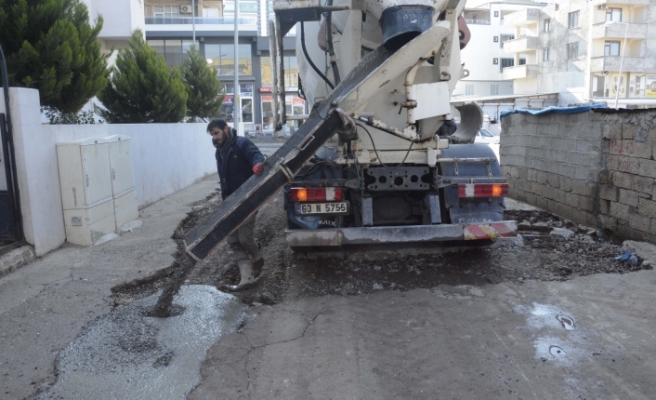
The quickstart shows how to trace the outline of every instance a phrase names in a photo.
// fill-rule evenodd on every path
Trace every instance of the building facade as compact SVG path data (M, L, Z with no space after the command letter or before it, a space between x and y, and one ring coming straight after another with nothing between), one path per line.
M495 2L475 0L469 0L463 14L471 34L471 38L468 44L461 52L462 61L469 74L466 78L460 79L452 95L456 98L467 96L481 97L488 96L500 96L513 94L513 80L503 79L503 68L524 63L527 59L522 55L516 61L514 53L505 48L505 42L515 38L516 30L512 27L504 24L506 16L519 10L526 9L539 9L546 4L525 0Z
M540 9L521 10L507 16L504 24L515 29L516 39L504 42L505 50L514 53L515 60L523 57L527 62L523 65L503 68L503 78L513 80L516 94L559 92L559 105L598 101L606 101L610 106L633 107L656 105L656 24L656 2L644 0L573 0L566 2L555 2Z
M175 67L180 66L194 42L225 86L225 99L219 115L213 116L223 118L230 122L234 119L235 101L239 103L244 131L272 131L273 101L273 77L270 57L267 21L273 17L273 0L239 0L238 41L238 57L235 61L234 30L235 0L123 0L110 2L103 0L83 0L89 9L92 21L102 14L105 23L98 37L104 51L116 50L126 47L133 31L139 28L143 31L148 44L165 58L168 65ZM298 65L295 53L295 29L283 39L284 53L286 102L288 115L298 115L306 113L304 100L298 96ZM234 84L235 67L239 75L239 88L235 91ZM115 53L109 63L113 64Z
M234 118L235 109L240 110L244 131L272 131L273 101L272 94L273 78L269 47L267 20L273 16L272 0L239 0L238 41L238 59L235 61L234 29L235 1L197 0L146 0L144 6L146 39L149 45L163 55L170 66L180 66L195 38L199 50L224 84L226 94L220 114L216 116L231 122ZM298 95L298 66L295 54L295 41L293 33L284 39L285 85L288 114L305 114L305 102ZM234 82L235 67L239 75L239 87L235 91Z
M517 33L515 27L504 24L507 16L520 10L533 10L538 11L547 4L525 0L521 0L498 2L491 2L487 0L469 0L463 14L471 35L471 39L461 53L462 62L469 75L458 82L452 94L452 100L456 102L475 101L482 107L486 115L493 121L498 118L501 111L515 108L515 101L512 96L514 92L514 81L503 77L503 69L512 66L525 64L527 59L525 54L518 55L507 49L505 43L510 40L520 37L524 32Z
M145 27L144 10L143 4L141 0L125 0L113 2L98 0L82 0L86 5L89 11L89 16L93 25L98 17L102 15L103 21L103 27L98 36L102 51L105 52L126 47L133 31L140 28L143 31ZM116 51L109 60L109 64L113 66L116 55Z

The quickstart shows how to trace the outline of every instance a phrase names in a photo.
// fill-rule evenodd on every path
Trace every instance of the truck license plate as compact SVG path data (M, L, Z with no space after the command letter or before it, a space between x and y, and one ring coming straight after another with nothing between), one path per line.
M348 214L349 210L349 202L332 202L330 203L307 203L309 204L296 203L296 213L301 215L320 214Z

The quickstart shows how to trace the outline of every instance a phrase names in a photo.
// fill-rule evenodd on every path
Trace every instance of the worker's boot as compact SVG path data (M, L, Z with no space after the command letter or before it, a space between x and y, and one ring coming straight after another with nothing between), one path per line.
M253 263L249 260L239 260L238 263L240 271L240 283L237 285L228 285L227 290L231 292L237 292L252 288L257 285L257 278L262 270L260 265L256 274L256 272Z

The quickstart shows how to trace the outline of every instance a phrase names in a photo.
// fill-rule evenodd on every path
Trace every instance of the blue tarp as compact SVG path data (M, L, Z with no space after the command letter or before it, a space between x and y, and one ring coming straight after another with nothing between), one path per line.
M516 113L520 113L534 115L541 115L550 113L569 114L573 114L586 112L592 109L604 108L608 108L608 106L604 104L590 104L590 105L570 107L562 107L552 106L542 109L524 109L508 110L500 112L500 121L504 116Z

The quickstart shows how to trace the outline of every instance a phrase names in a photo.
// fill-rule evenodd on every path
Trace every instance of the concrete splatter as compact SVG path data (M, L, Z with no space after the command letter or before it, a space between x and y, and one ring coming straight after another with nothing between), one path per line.
M153 308L148 315L150 316L162 318L167 318L176 315L176 311L172 306L173 299L179 290L187 276L196 263L190 256L184 255L182 261L175 270L171 281L167 287L165 287Z
M184 399L200 381L200 366L208 350L221 336L235 331L241 323L245 314L245 305L234 296L220 292L213 287L200 285L182 287L175 299L175 306L185 311L164 320L148 316L157 299L157 294L121 307L87 324L77 338L61 351L57 359L58 380L52 388L36 397L36 399L86 399L99 398L170 399Z

